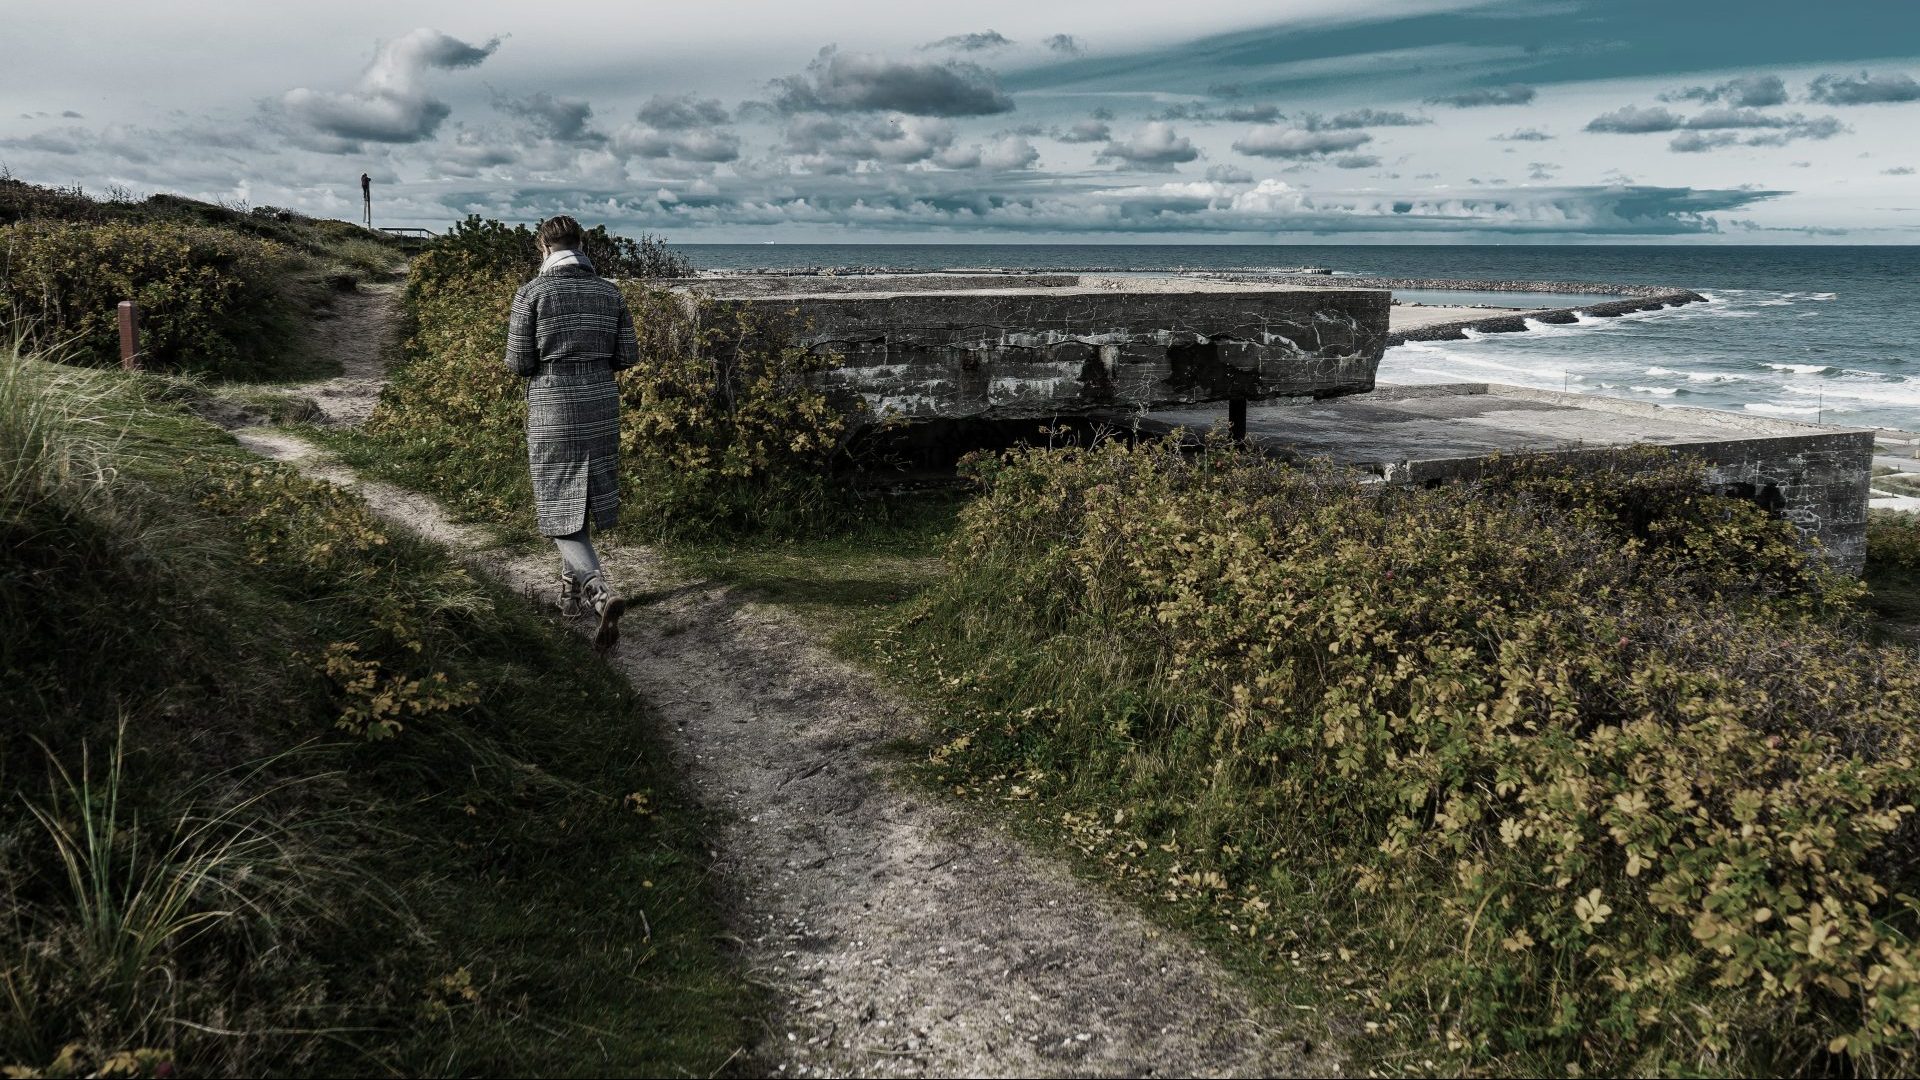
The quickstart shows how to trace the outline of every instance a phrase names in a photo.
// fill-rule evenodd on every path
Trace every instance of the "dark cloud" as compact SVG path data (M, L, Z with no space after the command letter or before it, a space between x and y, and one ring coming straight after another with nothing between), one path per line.
M1077 55L1083 51L1083 46L1074 35L1061 33L1052 35L1044 40L1044 46L1055 52L1071 55Z
M1678 134L1669 144L1670 149L1676 152L1703 152L1735 144L1739 141L1739 137L1731 132L1724 131L1705 133L1698 131L1688 131Z
M1920 101L1920 83L1905 73L1878 75L1862 72L1859 76L1822 75L1812 80L1808 88L1808 100L1833 105L1847 105Z
M1737 107L1763 107L1783 104L1789 99L1783 79L1776 75L1761 75L1757 74L1734 78L1711 86L1693 86L1662 94L1661 101L1694 101L1709 103L1724 102Z
M28 150L64 156L80 155L99 146L92 133L77 127L65 127L38 132L28 136L0 139L0 146L12 149Z
M1014 102L1000 89L992 73L976 65L952 61L901 61L865 53L842 53L832 46L823 49L805 73L774 80L774 107L783 113L886 111L933 117L988 115L1011 111Z
M801 164L814 172L847 173L862 162L875 161L898 165L916 164L936 159L939 155L952 151L955 137L952 125L943 120L908 116L857 120L821 115L796 116L785 129L785 150L800 156Z
M1325 118L1310 114L1303 118L1303 125L1311 130L1344 130L1384 126L1416 126L1433 123L1429 118L1413 116L1400 111L1382 111L1369 108L1362 108L1341 113Z
M1850 230L1844 228L1820 226L1768 226L1752 219L1729 219L1726 224L1734 228L1744 231L1786 233L1814 236L1827 236L1831 237L1848 235Z
M1207 169L1205 175L1207 180L1219 183L1235 184L1252 182L1253 178L1252 174L1241 167L1227 163L1220 163L1211 166Z
M529 121L540 135L562 143L593 146L603 145L608 137L588 127L592 115L591 107L587 101L555 97L544 91L523 99L496 99L494 105L499 110Z
M80 119L84 118L82 113L72 110L65 110L59 115L63 118L74 119Z
M262 150L255 127L195 122L167 128L114 124L95 129L74 125L63 125L22 137L0 138L0 149L18 150L67 158L96 158L117 171L128 164L156 166L147 174L159 184L186 174L232 182L231 177L245 165L234 153Z
M1231 146L1236 150L1253 156L1299 159L1320 157L1332 153L1350 151L1370 141L1372 137L1367 132L1350 130L1336 131L1267 125L1251 129Z
M1683 127L1685 118L1663 107L1644 108L1636 106L1626 106L1594 118L1585 126L1585 130L1592 132L1630 134L1673 131Z
M1109 142L1096 157L1096 161L1114 161L1140 168L1167 169L1177 164L1195 160L1200 155L1187 137L1179 135L1169 124L1157 121L1148 123L1123 142L1117 140Z
M1753 109L1739 109L1723 107L1704 111L1688 119L1683 126L1696 130L1713 130L1747 128L1779 128L1789 126L1800 119L1797 115L1790 118L1761 113Z
M642 123L661 130L682 130L715 126L729 122L728 112L717 99L699 99L692 94L654 95L641 105L636 118Z
M1015 42L996 31L989 30L982 32L976 32L953 35L920 47L927 50L944 48L965 51L976 51L996 49L1011 46Z
M1538 142L1554 140L1555 136L1535 128L1524 128L1502 135L1498 135L1491 137L1496 141L1531 142Z
M1882 175L1895 176L1901 176L1914 175L1916 171L1912 166L1896 166L1882 170Z
M1529 166L1529 179L1540 181L1547 181L1552 179L1559 170L1559 166L1551 163L1541 162L1531 162Z
M1205 122L1224 121L1246 123L1261 123L1274 121L1282 115L1278 107L1270 104L1238 105L1218 109L1196 101L1171 104L1148 118L1153 120Z
M478 132L463 129L455 132L453 138L438 149L435 162L443 176L476 177L481 170L513 163L519 159L519 154L515 148L490 140Z
M1097 107L1090 111L1090 117L1096 120L1111 121L1116 118L1115 114L1111 109L1104 107Z
M1796 114L1784 128L1769 134L1752 136L1745 141L1747 145L1762 146L1780 146L1797 139L1825 140L1850 129L1832 116L1803 119Z
M499 47L498 37L480 46L471 45L436 30L421 27L382 45L351 91L341 92L297 88L284 93L279 102L290 118L325 137L314 145L317 149L347 150L362 142L413 143L430 139L450 112L450 106L429 94L424 85L428 71L468 68L480 64Z
M1039 153L1024 136L1011 135L973 149L973 166L989 171L1004 172L1030 169L1039 161Z
M1584 129L1593 132L1627 134L1683 132L1669 143L1676 152L1702 152L1732 145L1777 146L1799 139L1827 139L1847 129L1834 116L1809 118L1799 113L1784 115L1765 113L1752 108L1718 107L1705 110L1689 118L1661 106L1651 107L1626 106L1594 118ZM1742 138L1730 133L1739 130L1759 130L1767 132Z
M1111 130L1109 124L1103 121L1091 119L1077 122L1059 136L1061 141L1071 143L1087 143L1108 141L1111 137Z
M1825 140L1847 130L1836 118L1829 116L1809 119L1799 114L1781 117L1753 113L1749 110L1710 110L1687 121L1683 132L1670 141L1670 149L1679 152L1703 152L1734 145L1758 146L1782 146L1799 139ZM1737 130L1763 129L1763 133L1740 137Z
M1537 92L1534 87L1523 84L1510 84L1505 86L1480 88L1449 95L1436 96L1426 99L1427 103L1446 105L1461 108L1528 104L1535 99Z
M1220 118L1231 122L1248 123L1269 123L1279 119L1282 115L1278 107L1270 104L1258 104L1256 105L1233 106L1220 111Z
M614 139L615 149L622 153L655 161L666 159L682 162L710 164L734 161L739 158L741 142L738 136L722 128L729 116L718 100L697 98L689 94L674 95L655 95L642 104L636 112L636 122L620 132Z
M1335 166L1341 169L1353 169L1368 168L1378 166L1381 160L1378 156L1369 154L1344 154L1332 159Z

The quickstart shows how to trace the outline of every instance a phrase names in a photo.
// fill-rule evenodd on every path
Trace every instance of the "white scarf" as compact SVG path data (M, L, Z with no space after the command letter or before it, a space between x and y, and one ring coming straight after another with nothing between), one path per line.
M544 260L540 268L540 272L544 273L563 266L576 265L592 271L592 265L580 251L572 249L562 249L551 252Z

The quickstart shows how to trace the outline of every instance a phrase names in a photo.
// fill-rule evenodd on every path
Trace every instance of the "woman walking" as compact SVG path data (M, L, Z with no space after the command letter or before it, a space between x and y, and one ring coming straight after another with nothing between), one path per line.
M613 373L638 363L638 347L631 316L616 285L598 276L582 252L582 229L573 217L559 216L544 221L535 234L543 260L539 274L517 290L512 306L505 362L515 373L528 378L527 444L539 532L555 540L561 557L559 606L569 618L590 609L599 619L595 645L604 650L615 642L625 602L609 585L590 540L589 527L602 530L616 523L618 504L619 395Z

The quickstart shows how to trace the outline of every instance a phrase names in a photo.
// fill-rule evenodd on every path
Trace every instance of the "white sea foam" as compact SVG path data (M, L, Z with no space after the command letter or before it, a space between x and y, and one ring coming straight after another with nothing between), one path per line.
M1786 384L1779 388L1803 399L1810 397L1827 401L1857 401L1886 406L1896 406L1909 409L1920 407L1920 388L1911 385L1889 384L1874 385L1830 380L1817 385L1803 384Z
M1652 366L1645 369L1645 374L1652 376L1680 376L1682 372L1669 368L1657 366Z
M1657 396L1674 396L1679 392L1677 388L1667 388L1633 385L1628 388L1632 391Z
M1742 409L1763 415L1786 416L1813 416L1821 410L1816 406L1801 407L1795 406L1786 406L1769 403L1760 403L1749 402L1742 405Z
M1830 370L1829 365L1813 364L1788 364L1767 362L1766 366L1774 370L1795 374L1817 374L1824 373Z

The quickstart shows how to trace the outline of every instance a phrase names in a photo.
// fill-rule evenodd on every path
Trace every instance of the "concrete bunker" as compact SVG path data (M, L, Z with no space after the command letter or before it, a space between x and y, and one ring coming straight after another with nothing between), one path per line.
M846 405L863 401L871 421L1033 420L1116 408L1143 409L1210 402L1332 397L1370 391L1387 340L1390 294L1383 290L1214 282L1153 275L949 273L806 277L745 275L699 279L676 287L704 299L717 326L743 315L809 351L837 353L842 365L816 378L829 396Z

